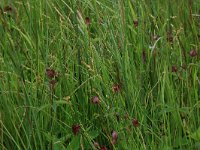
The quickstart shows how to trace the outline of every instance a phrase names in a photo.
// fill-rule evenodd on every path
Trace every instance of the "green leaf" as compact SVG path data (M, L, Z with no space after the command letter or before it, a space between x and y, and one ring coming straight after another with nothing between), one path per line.
M66 149L62 143L57 143L53 145L53 149L56 150L65 150Z
M99 134L99 132L97 131L88 131L89 137L90 135L91 140L95 139Z
M200 141L200 126L197 131L195 131L192 135L191 133L191 138L193 138L195 140Z
M80 135L76 136L74 136L72 140L69 144L67 148L67 150L79 150L80 146Z

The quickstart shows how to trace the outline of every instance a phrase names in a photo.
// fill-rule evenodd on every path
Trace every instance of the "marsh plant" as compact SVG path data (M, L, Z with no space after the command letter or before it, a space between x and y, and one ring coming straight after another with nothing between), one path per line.
M200 0L11 0L0 0L0 7L0 142L0 150L113 150L167 150L171 149L190 150L200 150L200 12Z

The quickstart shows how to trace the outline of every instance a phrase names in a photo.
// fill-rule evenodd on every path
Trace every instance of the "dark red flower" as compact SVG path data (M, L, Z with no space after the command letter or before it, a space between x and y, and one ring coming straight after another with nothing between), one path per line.
M189 54L190 54L191 57L193 57L197 56L197 51L193 49L192 49Z
M98 96L94 96L92 99L92 103L95 104L100 104L100 101Z
M133 23L135 27L138 27L138 23L139 25L138 20L134 20Z
M57 74L55 70L51 69L47 68L49 69L46 69L46 73L49 78L53 78L57 76Z
M172 66L172 72L177 72L178 70L176 66Z
M138 127L139 125L139 121L137 119L133 119L132 122L132 123L134 127Z
M120 90L120 85L119 84L115 84L115 86L114 84L112 88L113 92L119 92Z
M74 124L76 125L72 125L72 131L74 135L77 135L78 134L80 129L80 125Z
M102 150L106 150L108 149L104 146L103 146L99 149Z
M85 19L85 23L86 25L90 25L91 23L91 21L89 17L86 17Z

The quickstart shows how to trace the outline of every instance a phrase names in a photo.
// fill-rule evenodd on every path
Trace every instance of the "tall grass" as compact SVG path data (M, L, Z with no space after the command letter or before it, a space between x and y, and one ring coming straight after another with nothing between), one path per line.
M55 0L18 0L10 1L2 0L0 4L0 98L0 149L5 150L17 149L36 150L48 149L52 150L105 149L160 149L164 150L173 149L200 149L200 63L199 59L200 39L200 3L196 0L168 0L164 1L158 0Z

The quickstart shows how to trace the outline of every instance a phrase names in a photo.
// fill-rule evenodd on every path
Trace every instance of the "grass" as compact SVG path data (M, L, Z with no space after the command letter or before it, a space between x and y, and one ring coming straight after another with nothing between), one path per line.
M168 0L164 1L158 0L153 1L145 0L36 0L18 0L10 1L2 0L0 4L0 98L0 150L41 150L46 149L50 150L107 149L140 149L185 150L192 149L196 150L200 149L200 56L200 3L196 0Z

